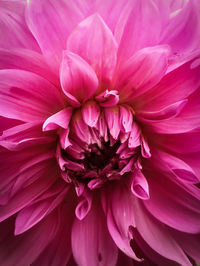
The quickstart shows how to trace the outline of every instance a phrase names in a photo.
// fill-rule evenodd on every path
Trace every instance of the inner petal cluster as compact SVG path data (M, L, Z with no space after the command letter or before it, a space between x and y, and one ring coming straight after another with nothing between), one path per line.
M86 102L80 107L72 109L70 106L67 112L63 112L61 119L61 115L54 115L54 122L58 128L57 132L59 136L59 142L57 146L56 156L61 172L62 178L68 183L74 183L75 187L86 186L91 190L102 187L105 183L111 180L118 180L127 175L127 173L132 173L141 169L141 161L143 157L150 157L150 153L149 148L145 140L137 123L134 119L134 110L128 105L116 104L112 97L109 96L109 101L103 103L102 99L99 95L95 100L91 100ZM45 124L46 128L52 129L52 120L48 118L49 122ZM65 121L62 120L68 120L68 126L64 127ZM112 105L108 107L102 106L102 105Z

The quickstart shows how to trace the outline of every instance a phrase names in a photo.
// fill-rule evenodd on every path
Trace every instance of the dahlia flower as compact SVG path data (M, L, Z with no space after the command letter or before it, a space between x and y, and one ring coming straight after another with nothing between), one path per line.
M200 4L198 0L102 0L28 0L2 0L0 6L0 162L0 264L4 266L55 266L78 265L82 266L161 265L179 265L188 266L200 261L200 126Z

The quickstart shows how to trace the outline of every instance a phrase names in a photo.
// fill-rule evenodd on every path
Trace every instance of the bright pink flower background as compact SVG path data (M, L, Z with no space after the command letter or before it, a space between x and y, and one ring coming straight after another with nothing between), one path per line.
M177 0L173 1L151 0L80 1L48 0L12 1L2 0L0 9L0 159L0 264L4 266L23 265L61 266L70 265L92 266L101 265L194 265L194 261L200 262L200 167L200 4L198 0Z

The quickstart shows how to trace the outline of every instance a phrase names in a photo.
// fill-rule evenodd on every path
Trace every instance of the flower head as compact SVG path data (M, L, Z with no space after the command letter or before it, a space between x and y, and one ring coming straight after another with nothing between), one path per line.
M61 266L70 265L91 266L102 265L106 266L123 265L193 265L193 260L199 261L200 219L199 163L200 155L199 137L200 109L200 7L197 0L182 1L140 0L95 1L31 0L26 3L21 0L11 1L4 0L1 7L0 30L5 34L0 37L0 117L1 124L0 151L1 166L0 191L0 261L4 266L21 265L45 265Z

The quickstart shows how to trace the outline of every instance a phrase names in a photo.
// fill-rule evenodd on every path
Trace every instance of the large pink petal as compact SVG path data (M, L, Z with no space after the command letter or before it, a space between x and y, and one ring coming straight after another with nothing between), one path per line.
M200 262L200 244L199 246L200 238L200 234L188 234L173 230L171 230L171 233L176 240L185 252L196 261L199 262Z
M119 91L121 101L129 101L137 97L154 86L161 80L165 73L167 69L168 65L168 56L170 52L170 48L167 46L153 46L155 47L150 47L142 49L135 53L130 59L125 62L119 70L119 72L116 72L114 77L117 81L116 87Z
M61 183L59 190L56 184L47 191L45 191L45 198L38 201L34 202L23 209L21 210L17 216L16 220L15 229L15 235L21 234L28 230L43 219L44 217L50 213L62 202L66 195L69 188L70 187L64 187L63 183L62 185ZM52 194L50 193L54 193L54 190L57 194L50 195ZM49 198L46 195L50 194Z
M176 15L172 17L170 22L162 34L162 38L161 43L168 43L172 48L173 53L177 56L177 55L181 57L184 53L188 53L195 50L199 48L200 42L199 34L200 30L200 15L199 17L200 10L199 1L193 0L191 0L186 4L178 15Z
M19 236L15 236L11 235L4 240L4 241L0 243L0 260L4 265L8 266L15 265L19 265L24 266L31 265L39 255L48 245L54 238L59 228L59 213L56 211L51 214L45 219L36 226L24 234Z
M59 84L59 80L55 73L49 69L49 67L45 61L43 56L37 52L26 49L17 49L13 50L0 49L0 69L19 69L28 71L39 75L45 78L55 84Z
M96 91L98 86L98 80L96 75L94 71L88 63L83 59L79 56L71 52L67 51L66 50L63 54L63 59L61 64L60 73L60 78L63 91L65 94L68 100L72 105L76 106L80 104L80 102L83 102L92 97Z
M106 224L105 218L100 206L98 206L99 202L94 204L92 208L85 218L81 221L75 219L72 230L72 249L74 257L78 265L83 266L88 266L88 262L91 265L106 265L115 266L117 259L117 248L111 238L107 229Z
M69 35L73 30L78 23L83 19L84 7L83 1L68 1L60 0L62 1L44 0L33 0L28 4L26 17L28 25L31 31L38 42L39 45L51 68L53 69L57 69L61 61L62 53L66 46L66 41Z
M136 111L143 111L152 112L161 110L172 104L176 103L179 101L183 100L193 93L200 85L200 66L192 67L192 64L198 59L196 58L184 64L178 68L169 73L154 87L143 95L138 97L135 101L134 106Z
M13 196L6 205L0 206L0 221L4 220L25 207L30 204L33 200L39 196L51 186L55 181L58 176L57 168L56 170L54 164L49 164L49 167L45 170L45 168L41 173L37 174L37 178L36 181L32 182L21 189L20 192Z
M183 100L179 102L179 106L177 106L174 117L172 115L171 119L156 121L152 124L152 120L145 120L144 123L148 123L151 131L153 131L159 133L168 134L172 134L183 133L192 131L196 129L199 130L200 124L200 89L199 89L189 97L188 96L188 100ZM174 105L178 103L173 104Z
M0 70L0 103L1 107L0 111L0 115L10 118L17 119L28 122L42 120L49 116L56 111L62 108L63 102L59 90L49 82L45 79L33 73L21 70L7 69L9 70Z
M129 226L135 225L134 210L134 206L133 197L130 191L129 192L127 187L121 185L119 186L112 186L103 197L103 201L105 205L105 211L107 214L107 221L108 229L115 243L118 247L120 249L128 256L134 259L139 261L140 259L136 257L130 245L130 241L131 239L129 233Z
M153 1L148 1L143 0L139 1L130 2L126 12L128 12L129 16L124 12L126 18L122 15L118 23L115 34L116 38L120 41L118 53L119 61L124 60L128 58L133 55L136 51L140 49L148 46L152 46L158 43L160 37L162 25L162 17L157 7Z
M10 150L17 150L22 149L27 146L31 146L41 144L49 143L54 141L54 140L53 136L45 134L41 131L42 126L41 123L35 122L25 123L9 129L4 131L3 132L2 136L0 136L0 145Z
M100 81L104 81L111 80L114 70L116 62L117 45L112 33L103 20L98 14L94 14L80 23L76 29L72 33L69 37L67 43L67 48L73 52L78 54L88 62L93 68L95 70Z
M20 48L27 48L31 50L33 50L40 51L39 47L36 42L34 38L26 25L24 13L25 11L26 1L19 1L21 0L12 1L4 0L6 1L1 1L0 10L0 27L1 31L0 40L0 47L3 48L9 49Z
M165 227L149 214L148 213L142 205L140 201L136 199L135 202L135 217L136 227L142 237L152 249L153 249L159 254L171 260L173 260L177 262L181 265L185 265L191 266L191 264L189 260L183 251L169 233L169 231ZM163 243L159 246L158 243Z
M57 233L54 239L53 240L32 265L34 266L49 265L55 266L59 265L60 266L64 266L69 265L68 262L70 258L71 254L71 230L72 222L74 218L72 209L72 205L70 201L69 201L67 205L66 202L61 206L60 211L60 215L59 228ZM72 265L75 266L75 263Z
M199 200L194 196L175 180L173 182L164 172L152 170L151 172L147 170L145 175L149 177L148 181L150 193L150 198L148 201L144 201L144 204L151 214L152 214L159 220L165 224L178 230L185 232L191 233L195 233L200 232L200 225L199 221L200 215L199 204Z

